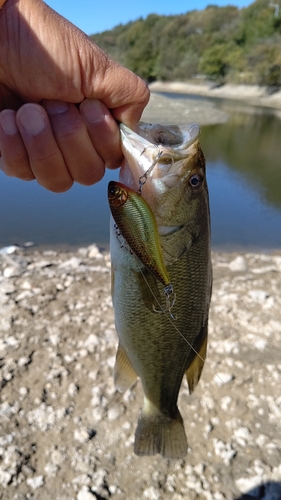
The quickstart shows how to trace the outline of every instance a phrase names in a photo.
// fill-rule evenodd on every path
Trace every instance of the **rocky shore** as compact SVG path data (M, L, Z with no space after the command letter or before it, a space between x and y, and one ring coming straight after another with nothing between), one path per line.
M112 373L117 343L110 294L110 256L93 245L74 252L37 251L30 249L8 248L0 250L0 498L4 500L44 499L75 500L225 500L280 500L281 496L281 285L281 254L276 252L268 255L261 254L213 253L214 289L210 314L209 352L201 383L191 398L184 381L180 394L179 403L184 420L189 443L189 451L186 459L172 462L159 457L139 458L133 454L134 432L142 399L140 382L122 396L114 389Z

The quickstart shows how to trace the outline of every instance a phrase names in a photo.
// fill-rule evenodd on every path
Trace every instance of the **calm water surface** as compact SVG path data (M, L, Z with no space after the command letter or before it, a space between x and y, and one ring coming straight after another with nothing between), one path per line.
M250 108L246 111L235 102L218 101L217 105L229 111L229 122L222 124L202 127L201 142L207 163L212 225L212 240L213 248L220 249L264 250L281 249L281 121L272 111ZM42 247L60 247L83 246L95 242L101 246L106 247L109 241L109 210L107 200L107 181L118 177L118 172L108 171L103 179L98 185L87 187L76 185L68 192L61 194L54 194L42 188L34 182L24 182L9 178L0 172L0 247L16 243L21 244L29 240Z

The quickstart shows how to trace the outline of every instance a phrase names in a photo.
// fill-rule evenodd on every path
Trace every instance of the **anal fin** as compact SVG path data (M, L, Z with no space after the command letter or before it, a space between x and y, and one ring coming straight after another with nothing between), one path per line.
M121 392L124 392L131 387L137 378L137 375L134 370L128 358L125 349L119 342L116 358L114 370L114 380L116 388Z
M207 353L208 331L207 321L203 328L203 332L201 344L197 350L197 355L195 352L193 359L191 363L186 371L186 376L188 384L189 389L189 393L192 394L200 379Z

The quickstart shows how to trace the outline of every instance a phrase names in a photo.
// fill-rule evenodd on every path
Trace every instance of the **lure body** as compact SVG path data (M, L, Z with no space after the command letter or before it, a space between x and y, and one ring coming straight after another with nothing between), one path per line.
M154 216L148 204L141 195L124 185L118 182L110 181L108 188L108 197L112 215L117 227L128 244L131 250L140 260L143 265L164 285L170 284L170 279L164 263L157 224Z

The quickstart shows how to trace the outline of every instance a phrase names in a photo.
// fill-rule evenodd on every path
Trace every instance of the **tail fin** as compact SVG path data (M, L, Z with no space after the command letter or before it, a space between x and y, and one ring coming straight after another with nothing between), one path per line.
M159 412L152 414L146 414L143 409L139 418L135 436L134 452L139 456L161 454L164 458L173 459L178 459L182 458L186 455L188 446L182 418L178 409L174 419Z

